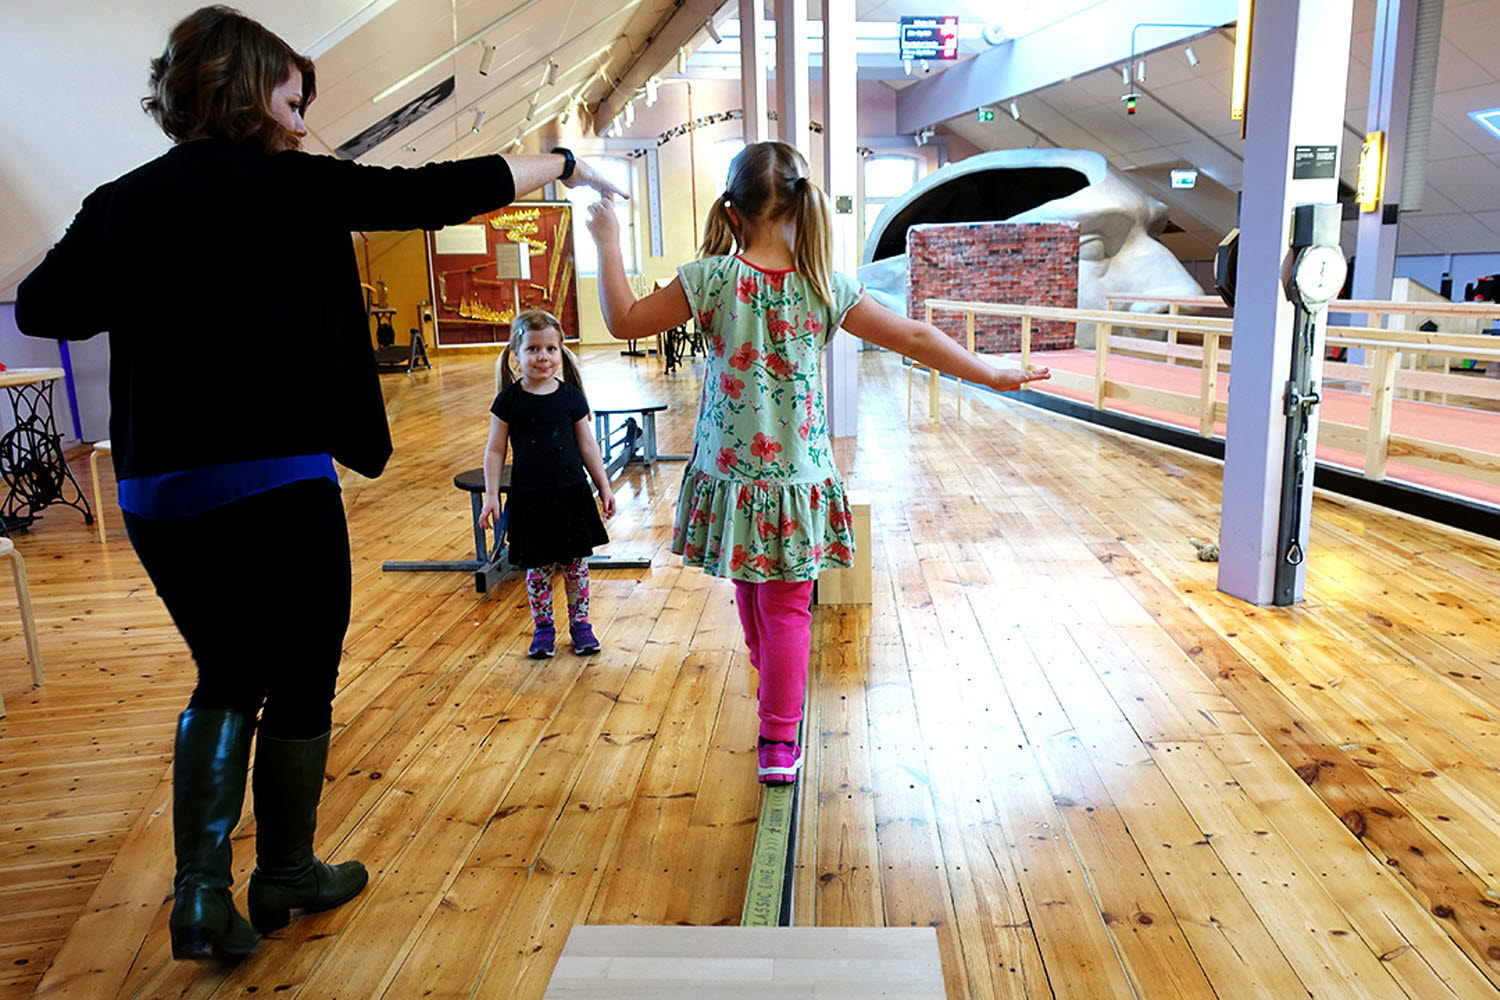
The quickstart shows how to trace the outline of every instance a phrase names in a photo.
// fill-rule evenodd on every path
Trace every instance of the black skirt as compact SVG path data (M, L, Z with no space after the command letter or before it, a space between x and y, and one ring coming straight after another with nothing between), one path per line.
M523 568L539 568L590 556L593 548L609 541L590 484L586 481L556 489L512 490L506 498L508 554L510 564Z

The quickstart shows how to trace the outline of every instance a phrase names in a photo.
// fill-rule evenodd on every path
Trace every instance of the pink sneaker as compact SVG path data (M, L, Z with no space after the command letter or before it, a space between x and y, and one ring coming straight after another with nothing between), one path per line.
M758 775L760 782L766 784L789 784L795 782L802 763L802 750L796 742L786 742L770 741L760 738L758 748L758 758L759 762Z

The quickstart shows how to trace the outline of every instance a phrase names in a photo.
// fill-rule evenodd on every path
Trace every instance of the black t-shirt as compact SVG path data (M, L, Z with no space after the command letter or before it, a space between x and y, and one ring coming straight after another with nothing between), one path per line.
M557 390L546 394L536 394L525 391L519 382L512 383L496 397L490 412L508 425L510 446L513 454L511 484L513 489L553 489L577 484L587 477L577 445L575 423L589 414L587 399L578 388L559 381Z

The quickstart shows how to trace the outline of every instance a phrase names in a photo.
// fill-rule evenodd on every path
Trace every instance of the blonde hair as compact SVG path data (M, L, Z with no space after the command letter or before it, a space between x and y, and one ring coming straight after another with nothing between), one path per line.
M517 315L512 322L510 340L497 359L495 366L495 386L497 394L519 379L519 363L516 359L526 335L531 332L550 329L556 332L561 350L564 381L583 392L580 367L576 356L565 346L563 332L559 320L549 312L540 309L525 311Z
M792 216L795 230L794 261L796 270L807 280L814 294L829 306L833 302L832 225L827 195L810 179L807 161L794 147L780 141L749 144L731 162L725 191L710 207L699 249L699 258L720 256L745 249L745 238L728 210L732 206L744 222L750 220L777 220Z

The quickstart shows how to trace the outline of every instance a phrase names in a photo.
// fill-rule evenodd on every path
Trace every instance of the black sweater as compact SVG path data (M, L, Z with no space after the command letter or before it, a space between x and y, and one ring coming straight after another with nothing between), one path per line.
M61 240L20 286L14 315L22 333L68 341L109 331L112 458L119 478L159 474L204 465L323 452L365 476L378 476L392 451L351 236L352 231L441 228L510 203L515 187L506 161L496 156L432 164L413 169L374 167L296 151L267 156L222 140L187 142L91 193Z

